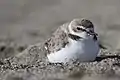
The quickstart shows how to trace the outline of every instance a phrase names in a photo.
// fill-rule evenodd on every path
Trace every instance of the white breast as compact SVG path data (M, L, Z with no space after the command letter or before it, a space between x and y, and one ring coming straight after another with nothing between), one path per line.
M73 40L69 40L71 41L69 45L66 45L66 47L61 49L60 51L53 53L52 53L48 55L47 55L49 62L54 63L61 63L61 62L65 63L70 61L71 60L78 60L82 62L85 61L93 61L96 57L99 51L99 47L97 42L93 41L93 39L87 39L85 40L77 41Z

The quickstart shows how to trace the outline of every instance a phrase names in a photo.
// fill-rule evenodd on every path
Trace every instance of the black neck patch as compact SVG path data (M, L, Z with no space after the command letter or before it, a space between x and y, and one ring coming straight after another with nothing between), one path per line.
M76 35L70 34L68 34L68 38L69 37L74 40L79 41L77 40L81 39L83 38Z

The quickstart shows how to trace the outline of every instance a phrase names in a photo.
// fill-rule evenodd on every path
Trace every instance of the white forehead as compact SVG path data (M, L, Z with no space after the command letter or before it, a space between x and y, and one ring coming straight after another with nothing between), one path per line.
M86 28L83 26L76 26L81 28L84 29Z

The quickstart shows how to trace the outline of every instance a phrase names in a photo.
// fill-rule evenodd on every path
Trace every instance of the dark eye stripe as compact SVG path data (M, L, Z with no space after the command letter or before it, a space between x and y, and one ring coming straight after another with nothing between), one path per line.
M79 28L79 30L83 31L87 31L84 29L79 27L76 28L78 29Z
M81 28L79 27L77 27L77 30L81 30Z

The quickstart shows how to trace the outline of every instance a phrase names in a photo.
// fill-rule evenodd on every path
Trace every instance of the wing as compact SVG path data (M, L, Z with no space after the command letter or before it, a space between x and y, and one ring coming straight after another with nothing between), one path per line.
M66 34L67 30L66 32L68 24L67 22L66 24L65 24L61 26L52 34L51 38L50 38L47 40L46 40L44 45L46 46L44 46L47 51L48 54L61 50L61 48L66 46L67 43L68 45L68 35Z

